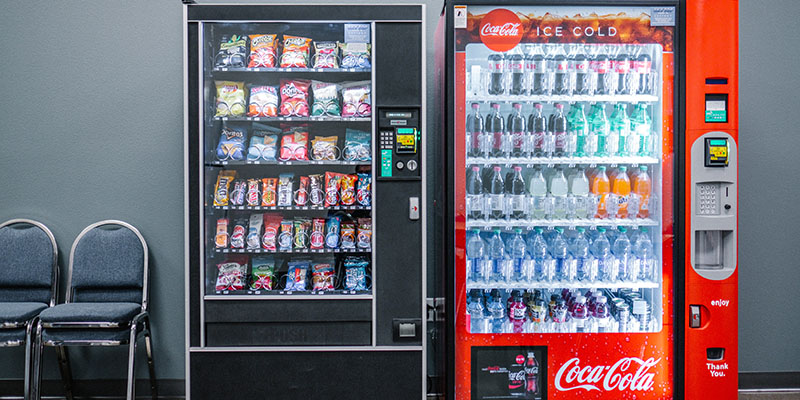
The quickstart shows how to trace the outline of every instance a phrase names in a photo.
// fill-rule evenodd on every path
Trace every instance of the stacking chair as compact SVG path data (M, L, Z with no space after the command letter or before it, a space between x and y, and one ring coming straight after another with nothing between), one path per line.
M13 219L0 224L0 347L25 346L24 396L26 400L31 398L31 360L34 343L31 336L38 321L38 316L41 311L54 305L57 297L58 272L57 261L57 246L54 236L48 228L39 222L27 219Z
M145 240L136 228L122 221L106 220L89 225L75 239L70 253L65 302L42 312L36 330L36 347L34 357L35 391L37 400L40 395L38 390L41 380L42 351L44 346L54 346L63 353L60 365L67 399L72 400L72 378L67 350L67 346L128 346L127 400L135 399L135 353L139 337L144 336L149 370L152 399L157 398L148 307L148 249Z

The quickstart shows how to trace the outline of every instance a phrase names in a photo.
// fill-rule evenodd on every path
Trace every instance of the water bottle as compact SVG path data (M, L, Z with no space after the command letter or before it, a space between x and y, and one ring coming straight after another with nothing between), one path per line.
M508 274L504 271L505 263L505 246L501 237L500 229L495 229L489 240L488 247L488 254L492 264L491 273L491 280L500 282L501 281L505 282Z
M495 333L503 333L504 329L503 328L505 323L506 309L501 300L500 292L496 289L492 289L490 297L486 307L486 314L489 321L490 328L490 332Z
M549 271L548 248L547 244L542 234L543 230L541 227L537 227L531 235L529 236L527 248L534 263L534 267L532 273L533 276L528 277L529 281L552 281L552 273Z
M536 168L528 183L529 187L530 201L530 212L532 219L536 220L546 219L547 210L547 201L548 185L541 168Z
M521 282L525 280L523 264L526 253L526 246L525 241L522 236L522 230L516 227L509 243L509 251L513 264L511 275L511 280L514 282Z
M577 235L572 245L572 255L576 262L576 278L581 281L588 282L596 282L598 273L597 264L589 249L589 242L585 234L585 228L579 227L577 230Z
M572 206L569 213L577 218L582 219L589 217L590 210L589 207L589 195L590 185L589 180L583 167L579 167L575 172L570 182L570 188L569 193L572 199Z
M614 241L612 251L616 261L618 274L617 279L625 281L631 281L635 279L631 274L631 270L633 255L630 242L626 233L627 229L624 227L618 227L619 234Z
M561 167L557 167L553 176L551 177L549 190L550 195L553 199L553 213L552 217L556 219L562 219L566 218L567 210L567 203L568 183Z
M555 231L550 248L551 255L555 261L555 278L558 280L563 280L568 279L569 273L569 265L568 260L569 256L567 248L567 244L563 237L563 228L557 227Z
M654 272L657 259L648 232L647 228L641 228L637 239L634 246L634 254L636 258L637 271L637 279L645 281L652 280L655 276Z
M480 289L472 289L470 292L470 300L467 306L467 311L470 318L470 329L471 333L485 333L484 321L485 319L485 309Z
M467 243L466 249L467 263L467 270L469 275L469 279L474 282L488 282L489 274L484 268L485 264L484 259L486 254L485 243L481 238L479 229L473 229L472 234Z
M592 243L592 253L598 264L598 280L601 281L608 282L613 281L616 276L615 273L614 260L610 250L611 246L605 234L606 229L601 227L597 229L597 236Z
M468 219L476 220L484 218L484 202L483 183L479 166L472 166L469 174L467 178L467 185L466 189L467 195L466 199L468 207L467 215Z
M521 172L522 168L519 166L514 166L510 179L506 179L507 192L510 202L508 209L509 213L511 219L524 219L526 214L526 189L524 180Z

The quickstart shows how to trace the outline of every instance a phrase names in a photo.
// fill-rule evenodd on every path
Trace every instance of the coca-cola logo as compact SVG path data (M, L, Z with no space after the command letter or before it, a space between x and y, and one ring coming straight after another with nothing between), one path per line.
M651 358L645 360L635 357L625 357L610 366L586 366L580 367L580 358L573 358L563 364L556 374L555 385L559 391L567 391L579 389L583 389L588 391L597 390L611 391L615 390L620 391L647 391L653 389L655 373L648 371L662 360Z
M521 354L520 354L516 356L516 360L515 358L517 364L523 364L525 360L525 357Z
M512 49L522 40L522 25L518 16L514 13L506 9L494 9L483 17L480 24L480 36L481 40L489 49L499 52L504 52Z

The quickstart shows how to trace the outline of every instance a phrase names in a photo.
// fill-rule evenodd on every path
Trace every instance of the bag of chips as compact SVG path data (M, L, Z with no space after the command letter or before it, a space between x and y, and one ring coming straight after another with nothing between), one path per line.
M228 206L229 202L229 196L230 186L234 179L236 174L236 170L224 170L219 173L214 192L214 200L213 202L214 206Z
M294 219L294 235L293 246L295 250L308 249L309 236L309 232L311 227L311 221L307 219Z
M309 106L308 101L310 81L306 80L290 80L282 79L280 92L281 98L280 115L290 117L292 116L305 117L309 116Z
M371 223L371 218L359 218L357 222L358 222L357 240L357 248L368 251L371 249L371 238L372 234Z
M314 49L315 53L312 59L313 61L313 68L339 68L338 51L338 42L323 41L321 42L314 42Z
M371 206L371 175L363 173L357 174L358 178L356 197L358 203L363 206Z
M306 206L308 202L309 184L309 178L306 176L301 176L299 179L299 186L297 190L294 195L295 205L301 207Z
M277 206L292 206L293 198L293 180L294 174L289 173L279 175L277 194Z
M288 271L285 290L290 291L303 291L308 290L307 285L307 277L310 261L300 260L296 261L290 261L288 264Z
M246 66L247 52L247 37L238 35L222 35L220 42L219 50L214 59L214 66L220 68L242 68Z
M285 68L308 68L309 64L309 56L311 39L303 37L284 35L283 48L283 53L280 58L280 67Z
M340 231L341 217L337 216L332 216L327 219L326 225L326 229L325 242L326 246L330 249L338 249L340 245Z
M338 96L339 90L339 86L334 83L328 83L316 81L312 81L311 87L314 101L312 105L312 116L341 116L341 109Z
M327 263L322 264L316 264L312 266L312 290L319 291L330 290L334 290L334 279L335 271L331 264Z
M243 249L245 246L245 236L247 229L246 230L247 223L247 219L237 219L234 224L234 227L230 239L231 244L231 248L238 249Z
M218 272L215 288L218 291L223 291L227 290L232 291L240 290L244 289L244 284L248 260L246 257L231 257L224 262L219 264L217 264Z
M216 151L217 158L222 161L233 160L239 161L244 159L244 144L246 140L246 128L242 127L232 127L225 125L221 129L220 139Z
M370 44L366 43L340 43L339 45L342 51L341 68L361 68L366 69L371 67L370 60Z
M358 130L347 128L345 136L345 143L343 151L342 150L343 159L349 161L371 161L371 140L370 133Z
M281 215L271 214L264 214L263 218L265 227L263 236L261 238L261 247L269 251L277 251L278 239L279 235L278 233L283 219Z
M278 97L276 88L273 86L250 86L250 101L247 116L252 117L278 117Z
M263 178L262 183L261 206L274 207L277 203L277 179L273 178Z
M261 35L249 35L251 46L248 67L251 68L273 68L277 66L277 35L273 34L263 34Z
M215 82L217 94L216 103L216 117L227 117L229 116L236 117L245 115L246 101L245 88L244 82L220 81Z
M344 262L345 272L345 277L344 288L347 290L354 290L363 291L368 290L367 283L367 276L366 269L369 264L367 260L361 257L347 257Z
M358 179L356 175L342 175L340 182L340 201L342 205L354 205L356 201L356 183Z
M310 201L313 206L319 206L323 205L325 197L325 192L323 188L323 176L320 174L314 174L309 176L309 195Z
M371 87L369 82L354 82L343 86L342 91L342 98L343 102L342 117L366 117L371 116Z
M324 205L327 207L331 207L339 205L339 196L340 182L343 175L344 174L332 172L325 172L325 198Z
M229 239L228 226L229 220L226 218L221 218L217 220L215 242L215 247L219 249L220 248L227 248Z
M280 233L278 237L278 251L291 251L293 243L293 236L292 232L293 228L293 220L282 220L280 223Z
M252 268L250 288L252 290L273 290L275 282L275 260L271 257L255 257L252 262Z
M312 228L310 238L310 248L316 250L323 249L325 242L324 230L325 224L325 220L322 218L314 218L312 221Z
M338 136L317 136L311 141L312 155L312 159L316 161L333 161L337 159L338 151L337 144L338 140Z
M356 249L356 224L351 221L346 222L341 222L341 249Z
M249 221L247 237L246 241L248 250L255 250L261 248L261 230L262 226L263 218L262 214L251 214Z
M261 160L270 161L276 160L278 135L267 135L265 136L252 136L248 153L247 159L251 161Z
M281 140L280 159L282 161L298 160L299 161L308 161L308 129L304 126L296 126L284 130Z

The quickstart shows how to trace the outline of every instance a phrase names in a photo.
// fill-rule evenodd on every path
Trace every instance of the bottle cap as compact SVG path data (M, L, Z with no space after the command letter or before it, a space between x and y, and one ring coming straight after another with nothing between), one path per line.
M516 109L521 109L521 104L519 103L514 103L513 102L512 107Z
M606 229L602 227L598 227L597 230L599 233L603 233L606 232Z
M558 233L562 233L564 232L564 228L562 227L556 227L555 229Z
M618 228L619 232L623 233L627 232L627 229L624 227L620 227Z
M514 171L520 171L523 169L519 166L515 166L513 167Z
M640 230L640 232L645 233L647 233L648 232L648 228L646 227L641 227Z
M604 166L599 166L598 169L600 171L605 171L606 169L606 167Z
M556 103L555 106L556 109L563 109L563 104L559 103Z
M579 233L583 233L585 232L585 228L583 227L578 227L577 230Z
M627 171L627 167L625 166L620 166L619 169L620 172L625 172Z
M501 106L497 103L491 103L491 108L494 108L499 109L500 107Z
M501 229L497 228L493 230L494 233L499 234L501 231Z
M648 171L648 167L645 165L643 166L642 166L638 169L641 169L639 170L644 172Z
M480 106L480 104L478 103L472 103L471 106L473 109L478 109Z
M541 110L543 107L541 103L535 103L534 106L535 109Z
M522 231L522 229L520 228L515 228L514 231L516 233L521 233Z
M579 303L584 303L586 302L586 298L582 295L578 295L576 299L576 302Z
M495 171L500 171L501 169L501 167L499 166L494 166L493 169Z
M472 170L476 172L478 172L480 169L480 167L476 165L474 166L472 166Z
M480 229L478 229L476 228L471 231L475 234L480 234Z
M535 227L535 231L540 234L543 233L543 228L541 227Z

